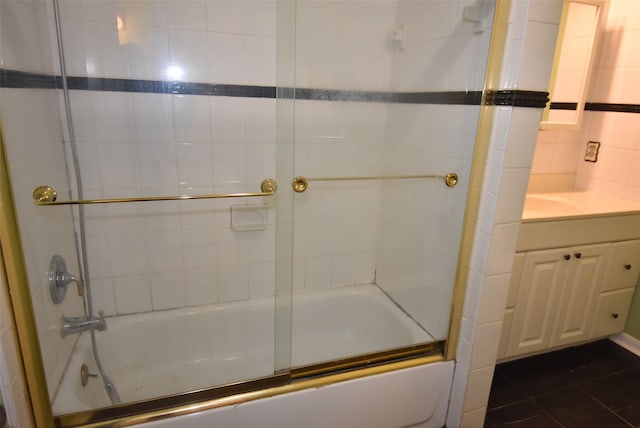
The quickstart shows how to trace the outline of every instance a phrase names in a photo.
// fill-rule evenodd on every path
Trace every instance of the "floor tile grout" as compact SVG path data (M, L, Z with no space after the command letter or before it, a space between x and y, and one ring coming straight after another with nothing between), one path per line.
M621 405L627 402L624 397L631 393L640 395L640 377L635 373L640 373L640 358L607 339L557 351L555 355L549 353L506 362L502 370L497 367L492 388L492 395L495 387L500 389L500 395L496 396L499 405L487 408L487 427L500 426L529 427L541 422L551 424L555 423L557 427L574 428L579 421L586 422L590 416L615 426L622 425L629 427L635 427L632 421L638 422L638 403L633 401L629 404L616 410L617 402ZM607 388L603 394L598 388L611 385L620 386L623 390ZM554 398L549 396L559 393L560 400L558 408L553 402ZM510 422L491 420L491 415L498 419L513 418ZM574 395L578 407L571 407L571 400ZM515 396L515 400L505 399L510 393ZM558 419L551 410L555 412L565 423ZM563 390L570 395L562 397ZM628 380L625 373L633 374ZM543 393L535 389L546 389Z
M595 401L602 406L611 413L613 414L620 419L625 423L630 426L630 427L635 428L635 425L628 421L620 415L617 412L610 408L595 397L589 395L591 399Z

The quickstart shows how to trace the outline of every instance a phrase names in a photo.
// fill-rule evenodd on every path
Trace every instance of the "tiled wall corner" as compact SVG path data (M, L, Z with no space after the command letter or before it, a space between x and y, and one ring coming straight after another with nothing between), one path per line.
M481 206L471 262L472 275L469 280L464 312L475 316L463 321L458 348L459 351L447 426L482 427L496 360L515 247L541 113L540 109L510 108L506 111L496 110L494 120L481 201ZM501 88L545 91L548 84L562 2L558 0L544 1L524 1L512 2L501 79ZM479 252L478 244L486 250ZM472 279L478 274L480 281ZM472 353L467 356L469 345ZM475 287L473 281L479 282Z

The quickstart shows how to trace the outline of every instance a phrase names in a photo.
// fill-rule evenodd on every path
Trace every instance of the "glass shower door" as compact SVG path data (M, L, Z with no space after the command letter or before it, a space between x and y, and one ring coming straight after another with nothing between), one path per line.
M154 405L161 408L178 396L192 401L286 382L289 359L290 306L286 301L290 288L290 263L276 245L281 221L275 187L269 180L283 174L276 169L276 133L292 135L293 122L276 91L276 44L287 25L287 15L275 1L183 2L114 1L81 2L63 1L42 3L40 30L52 29L41 49L47 51L60 34L63 57L54 59L36 78L16 70L1 75L11 77L11 88L2 88L4 128L31 288L49 396L56 416L92 410L135 412L137 403L158 400ZM51 127L32 138L24 120L28 112L43 114L34 122ZM68 290L59 303L51 300L51 281ZM54 255L63 256L68 273L55 269L47 273ZM42 184L57 189L57 200L49 189L39 192L36 206L30 194ZM56 21L46 22L49 14L56 10ZM2 2L3 12L15 4Z
M76 1L60 1L61 30L68 76L78 77L68 94L75 139L68 156L77 157L84 198L170 198L180 194L179 200L87 205L83 215L86 219L87 269L95 310L107 316L107 331L95 333L101 361L125 402L139 401L268 377L274 375L275 273L276 205L273 187L261 185L262 181L276 176L276 100L275 96L276 2L111 2L83 3L80 13ZM88 363L91 372L100 369Z
M294 190L292 366L297 368L293 374L317 373L317 364L335 368L379 360L442 351L448 334L456 271L489 44L493 3L471 6L461 1L401 1L393 2L338 2L306 1L297 3L296 24L295 147ZM463 18L465 7L476 8L483 21L471 22Z

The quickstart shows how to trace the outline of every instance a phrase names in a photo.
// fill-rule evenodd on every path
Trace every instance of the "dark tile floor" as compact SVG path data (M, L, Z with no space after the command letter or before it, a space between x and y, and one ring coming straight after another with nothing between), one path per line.
M536 427L595 428L640 427L640 357L606 339L580 346L500 364L496 368L485 423L485 428L512 427L532 428Z

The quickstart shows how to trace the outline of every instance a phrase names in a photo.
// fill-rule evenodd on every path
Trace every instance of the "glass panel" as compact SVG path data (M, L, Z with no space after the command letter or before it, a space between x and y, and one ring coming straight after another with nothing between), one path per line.
M5 132L49 391L55 415L111 406L266 377L288 369L290 356L290 280L290 244L279 249L276 269L276 238L286 243L286 224L278 234L276 222L286 222L286 195L277 202L275 196L59 206L35 206L30 194L36 186L47 184L57 189L59 200L261 192L261 181L287 172L285 150L277 154L276 129L292 148L292 101L281 105L276 99L276 43L282 38L281 58L292 57L286 21L292 12L278 11L276 1L92 1L60 0L57 7L53 2L1 2L3 31L15 30L9 39L3 38L4 55L3 68L34 71L52 83L50 89L4 89L2 95ZM64 300L56 305L50 298L47 272L52 255L60 254L66 262L68 287ZM53 78L61 73L55 54L56 23L59 23L69 87L67 105ZM25 55L19 56L22 33L43 31L38 47L24 46L24 52L46 52L42 67L34 70ZM15 25L5 25L5 17L29 17ZM62 317L76 317L67 321L66 337L61 337ZM75 278L82 278L84 298L78 295ZM276 296L284 313L275 317ZM292 60L280 67L292 75ZM276 203L285 215L283 220L276 218ZM57 8L59 20L47 21ZM280 332L276 356L275 326Z
M296 128L295 175L308 177L308 189L294 197L293 322L292 363L294 367L443 340L447 337L462 225L489 44L493 3L473 5L460 1L399 1L371 2L345 1L338 2L306 1L297 3L296 80L297 91L295 116ZM448 188L441 178L407 178L416 175L444 175L454 172L460 176L460 185ZM473 102L460 101L460 93L478 100ZM391 176L395 179L371 179Z
M277 93L276 110L277 132L277 179L280 184L276 201L276 269L275 368L277 372L290 369L291 363L291 300L293 284L292 272L293 246L293 192L289 182L293 175L295 138L294 109L295 105L290 90L295 84L295 23L296 3L292 1L278 1L277 6Z

